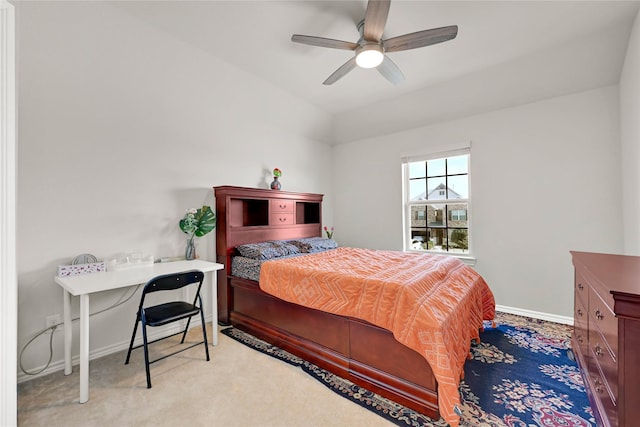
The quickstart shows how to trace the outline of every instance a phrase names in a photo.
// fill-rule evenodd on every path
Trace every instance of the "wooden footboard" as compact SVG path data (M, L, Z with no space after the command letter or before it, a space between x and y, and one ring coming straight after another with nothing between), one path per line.
M312 363L380 395L426 415L436 420L440 418L437 403L437 385L428 362L415 351L397 342L389 331L356 319L343 317L285 302L261 291L257 282L229 277L229 287L233 301L230 316L231 324Z

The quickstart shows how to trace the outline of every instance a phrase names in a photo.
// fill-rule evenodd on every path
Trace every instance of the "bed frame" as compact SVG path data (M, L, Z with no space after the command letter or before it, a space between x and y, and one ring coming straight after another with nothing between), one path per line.
M435 420L439 419L437 384L430 366L423 356L396 341L391 332L361 320L332 314L286 302L261 291L258 282L236 277L230 275L231 259L235 254L235 247L245 243L322 236L322 195L226 186L214 187L217 213L217 261L225 265L225 270L218 270L218 322L223 325L232 325L365 388L428 416Z

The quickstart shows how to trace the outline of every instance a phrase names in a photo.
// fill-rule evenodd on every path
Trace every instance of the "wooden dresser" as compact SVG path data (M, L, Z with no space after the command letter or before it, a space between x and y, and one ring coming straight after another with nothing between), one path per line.
M640 425L640 257L580 252L571 251L575 272L574 327L572 347L583 376L590 402L599 426L614 426L629 427Z
M277 190L227 186L214 187L217 220L216 233L216 261L226 266L223 270L218 270L218 321L222 324L229 324L229 309L231 305L232 291L228 284L227 275L231 270L231 254L227 250L243 243L296 238L321 236L322 202L323 194L289 192Z

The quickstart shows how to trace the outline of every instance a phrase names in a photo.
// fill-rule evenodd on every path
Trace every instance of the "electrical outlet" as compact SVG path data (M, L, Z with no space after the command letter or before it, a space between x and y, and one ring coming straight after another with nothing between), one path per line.
M45 320L45 328L50 328L56 325L58 325L62 323L60 314L55 314L53 315L47 316Z

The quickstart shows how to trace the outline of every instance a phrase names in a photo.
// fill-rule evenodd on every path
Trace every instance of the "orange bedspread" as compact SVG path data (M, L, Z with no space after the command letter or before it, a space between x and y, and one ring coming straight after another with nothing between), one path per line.
M472 339L478 338L483 319L492 320L496 314L493 294L482 277L455 257L447 256L349 248L344 247L324 252L298 257L265 262L261 267L260 286L263 291L286 301L340 315L358 318L391 331L399 342L415 350L428 360L438 382L439 406L442 417L453 427L458 426L460 419L455 410L460 406L459 384Z

